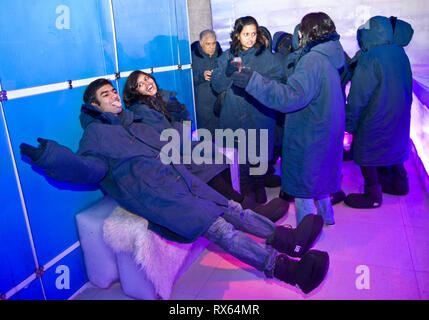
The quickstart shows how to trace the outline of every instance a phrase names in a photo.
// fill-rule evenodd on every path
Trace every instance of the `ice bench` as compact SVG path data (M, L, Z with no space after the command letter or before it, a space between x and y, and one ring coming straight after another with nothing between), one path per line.
M76 219L81 246L83 253L84 261L88 278L92 284L100 288L109 288L111 285L119 280L121 284L123 292L130 297L137 299L151 300L156 299L169 299L173 285L176 281L202 252L208 244L207 239L201 238L191 244L183 245L180 247L181 253L181 257L177 266L179 270L176 276L162 288L162 284L156 283L156 278L145 270L141 268L141 265L137 264L135 254L131 252L116 252L112 248L105 240L103 229L105 226L105 221L119 208L118 205L111 197L106 196L77 214ZM161 259L169 260L169 257L151 257L149 252L146 259L158 261ZM164 247L175 245L165 240ZM135 215L137 219L144 219ZM151 230L150 233L154 234Z
M176 244L156 237L153 232L144 230L145 235L151 237L150 244L155 243L159 247L163 245L166 253L164 261L157 256L146 254L144 247L137 253L119 248L121 240L112 240L114 232L125 234L130 233L126 229L137 222L143 230L142 222L148 222L144 219L130 213L121 215L121 209L115 201L107 195L76 215L77 226L87 274L90 282L100 288L108 288L115 282L120 281L124 293L133 298L146 300L161 299L168 299L175 282L180 277L202 252L208 244L207 239L201 238L191 244ZM156 273L149 272L136 262L136 256L139 256L140 262L146 257L146 261L158 263L157 270L174 259L177 264L169 269L179 268L174 280L171 273L166 283L160 283L164 279L158 279ZM240 186L239 181L238 156L236 149L224 148L223 152L232 162L230 166L232 183L235 190L239 191ZM110 238L110 242L106 240L106 232ZM166 274L174 271L164 270ZM106 221L110 223L106 228ZM139 237L137 232L134 237Z

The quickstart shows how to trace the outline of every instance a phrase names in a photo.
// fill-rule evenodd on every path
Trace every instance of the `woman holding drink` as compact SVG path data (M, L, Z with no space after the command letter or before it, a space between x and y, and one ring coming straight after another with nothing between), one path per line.
M283 72L281 66L271 53L266 48L257 22L253 17L247 16L236 19L234 29L231 33L230 49L224 52L218 61L218 68L214 69L211 78L212 88L219 93L226 91L226 95L222 105L220 115L219 128L231 130L244 129L248 133L247 129L256 129L257 134L256 139L257 150L268 149L268 159L263 160L268 162L272 158L275 130L275 112L259 102L241 88L234 86L230 77L236 71L246 68L256 70L265 77L272 80L280 80ZM264 183L264 175L249 175L250 164L246 156L246 163L240 165L240 183L241 193L254 197L259 204L267 201ZM268 129L268 141L260 141L259 134L261 129ZM283 205L287 211L288 204ZM240 141L236 142L237 147Z

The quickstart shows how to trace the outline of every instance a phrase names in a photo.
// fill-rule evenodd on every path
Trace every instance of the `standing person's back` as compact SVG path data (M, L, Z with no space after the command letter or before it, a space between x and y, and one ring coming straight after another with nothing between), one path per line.
M412 98L412 74L409 60L403 48L394 43L393 30L389 18L378 16L372 18L358 30L358 40L362 53L351 81L351 87L346 110L346 131L353 133L353 159L361 168L365 182L365 194L350 194L345 201L349 206L361 208L371 208L380 206L382 201L381 187L377 175L377 167L397 165L401 166L409 157L410 114Z

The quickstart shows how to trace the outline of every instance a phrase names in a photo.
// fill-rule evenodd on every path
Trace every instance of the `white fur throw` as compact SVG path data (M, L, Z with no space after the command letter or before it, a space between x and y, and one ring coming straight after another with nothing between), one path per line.
M178 273L193 244L182 244L166 240L147 228L149 224L147 220L118 206L105 221L103 227L103 231L104 241L112 248L114 252L128 252L133 255L137 265L145 272L148 278L154 285L156 291L159 296L164 299L169 299Z

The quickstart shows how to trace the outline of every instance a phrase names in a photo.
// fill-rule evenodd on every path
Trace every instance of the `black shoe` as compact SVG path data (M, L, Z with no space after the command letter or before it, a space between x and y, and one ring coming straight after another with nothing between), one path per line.
M352 150L344 150L343 153L343 161L349 161L353 160L353 155Z
M253 211L255 211L255 208L259 206L259 204L255 201L254 197L246 195L242 201L240 203L243 209L249 209Z
M330 195L331 204L334 205L341 202L342 200L343 202L346 197L345 193L341 190L339 190L339 191Z
M285 215L288 211L289 206L289 202L279 198L274 198L266 204L258 205L255 209L254 207L253 211L269 219L273 222L277 222L280 219L285 216Z
M361 209L377 208L381 206L382 202L382 190L381 185L377 184L372 186L365 186L365 190L364 194L360 194L354 193L348 195L344 201L345 204L353 208L363 208Z
M263 176L262 178L255 182L254 185L255 201L260 204L262 204L267 202L267 196L264 184Z
M320 285L327 273L329 266L329 256L326 252L315 250L310 250L298 261L290 258L283 254L279 254L276 258L274 269L274 277L289 284L297 287L306 294L309 293Z
M281 177L277 175L271 174L273 175L268 175L267 173L264 178L264 183L265 187L273 188L281 186Z
M384 193L395 195L407 195L409 192L409 185L408 178L404 178L400 179L395 179L391 182L381 182L382 190L383 194Z
M289 202L294 202L295 198L294 196L289 195L286 193L282 191L280 191L279 196L281 198Z
M319 215L307 214L299 224L295 230L291 227L278 226L275 230L273 236L267 240L267 244L271 245L275 249L292 257L300 257L306 253L311 247L322 230L324 222L323 218Z

